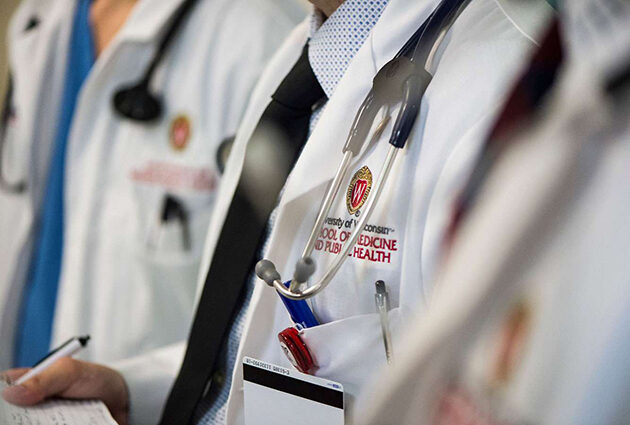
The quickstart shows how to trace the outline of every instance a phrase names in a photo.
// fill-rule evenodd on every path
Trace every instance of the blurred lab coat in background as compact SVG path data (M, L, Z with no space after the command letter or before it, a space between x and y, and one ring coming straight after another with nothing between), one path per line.
M473 207L458 231L439 278L432 307L406 330L409 337L394 367L383 370L378 383L365 400L361 424L377 425L382 423L459 425L516 424L601 425L626 423L630 410L630 297L628 253L630 249L630 196L628 172L630 157L630 72L630 32L627 25L630 14L628 4L594 0L566 1L561 26L566 65L533 124L519 133L494 166Z

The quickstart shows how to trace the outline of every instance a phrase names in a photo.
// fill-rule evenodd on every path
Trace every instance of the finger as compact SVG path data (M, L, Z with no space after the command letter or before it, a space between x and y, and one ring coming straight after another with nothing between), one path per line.
M123 377L118 373L104 366L72 359L67 359L73 362L72 368L75 368L75 378L72 383L64 388L59 387L59 392L54 394L63 398L76 399L97 399L103 401L119 424L128 424L128 410L129 406L128 395L128 390Z
M117 373L113 373L110 369L100 365L85 362L73 359L76 377L72 384L59 389L58 395L67 398L92 399L98 399L103 400L106 404L121 393L126 394L126 385L123 379Z
M49 368L28 380L21 385L10 386L3 391L2 395L4 399L13 404L22 405L31 405L36 404L48 397L55 395L61 395L70 388L80 379L82 365L78 362L70 358L62 358L56 362Z
M58 396L66 398L87 399L98 399L103 401L120 423L127 424L128 405L128 390L123 377L117 372L106 367L69 358L62 358L56 362L49 368L20 385L10 386L3 391L2 396L10 403L26 406L36 404L51 396Z
M27 368L16 368L18 369L13 369L7 370L3 372L0 374L0 378L9 383L14 382L31 369Z

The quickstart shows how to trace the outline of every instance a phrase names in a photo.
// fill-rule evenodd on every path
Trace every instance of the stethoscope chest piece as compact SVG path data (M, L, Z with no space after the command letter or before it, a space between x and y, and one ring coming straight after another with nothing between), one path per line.
M138 84L122 88L116 92L113 98L113 106L115 111L122 117L138 121L147 122L155 121L161 117L162 113L162 103L160 99L150 92L147 81L143 81Z

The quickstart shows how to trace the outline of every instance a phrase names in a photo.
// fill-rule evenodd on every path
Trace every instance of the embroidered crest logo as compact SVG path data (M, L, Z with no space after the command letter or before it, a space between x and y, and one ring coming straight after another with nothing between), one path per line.
M364 166L356 172L353 177L347 191L346 201L348 212L353 215L363 206L367 199L371 189L372 183L372 174L367 166Z
M189 119L184 115L177 115L173 120L170 127L170 143L172 148L177 151L181 151L186 148L191 134L191 124Z

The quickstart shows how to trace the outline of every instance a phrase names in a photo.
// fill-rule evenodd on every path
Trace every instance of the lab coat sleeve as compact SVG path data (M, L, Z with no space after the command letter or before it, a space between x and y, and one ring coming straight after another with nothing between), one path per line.
M165 402L175 378L177 376L186 347L185 340L181 342L154 350L145 354L130 358L108 365L122 374L127 384L130 402L130 423L134 425L154 425L159 421Z

